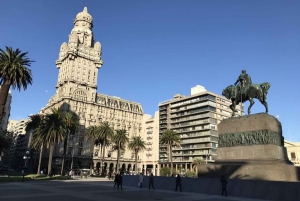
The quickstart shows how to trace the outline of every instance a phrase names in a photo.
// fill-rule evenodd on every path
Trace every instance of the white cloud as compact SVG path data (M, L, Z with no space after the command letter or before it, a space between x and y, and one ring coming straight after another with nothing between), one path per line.
M47 91L49 90L45 90L45 93L49 92Z

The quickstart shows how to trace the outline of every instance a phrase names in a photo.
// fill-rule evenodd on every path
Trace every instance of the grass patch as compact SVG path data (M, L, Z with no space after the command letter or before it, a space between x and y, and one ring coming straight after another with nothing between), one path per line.
M45 175L41 175L31 174L29 175L25 175L24 180L25 181L36 181L40 180L44 181L49 180L68 180L72 179L66 176L55 176L49 177ZM1 177L0 179L0 183L3 182L22 182L23 180L23 176L11 176L7 177Z

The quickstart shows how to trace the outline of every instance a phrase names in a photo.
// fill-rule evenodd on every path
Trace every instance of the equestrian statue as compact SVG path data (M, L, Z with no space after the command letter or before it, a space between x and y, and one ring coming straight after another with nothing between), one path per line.
M255 98L259 100L265 107L266 111L264 112L268 113L268 105L266 101L269 88L271 87L270 83L266 82L259 84L252 84L252 82L251 78L246 72L246 70L242 70L242 72L238 78L234 85L231 85L227 87L227 88L223 90L222 95L226 97L227 99L231 100L232 104L231 103L230 108L232 111L232 117L234 116L237 111L235 108L239 103L243 103L249 100L250 104L248 108L248 114L252 113L251 112L251 108L254 104L255 103L253 99Z

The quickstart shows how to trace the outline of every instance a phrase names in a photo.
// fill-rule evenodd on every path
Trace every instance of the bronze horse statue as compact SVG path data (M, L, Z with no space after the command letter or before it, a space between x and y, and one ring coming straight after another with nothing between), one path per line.
M243 90L241 90L241 86L235 87L237 86L231 85L227 87L227 88L223 90L222 95L226 97L228 99L232 101L232 105L231 103L230 108L232 111L232 116L234 116L237 111L235 108L238 104L242 102L243 103L249 100L250 104L248 108L248 114L252 113L251 112L251 108L254 104L255 103L253 99L255 98L259 100L265 107L266 111L264 112L268 113L268 105L266 101L268 91L271 85L267 82L263 82L265 83L257 84L251 84L248 86ZM243 91L244 93L240 92Z

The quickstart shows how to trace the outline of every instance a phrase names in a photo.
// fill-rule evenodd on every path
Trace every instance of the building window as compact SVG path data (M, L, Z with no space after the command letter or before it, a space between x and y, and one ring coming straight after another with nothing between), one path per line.
M82 149L80 149L82 148L78 149L78 156L80 156L82 152Z
M295 152L291 152L291 160L296 160L296 157Z

